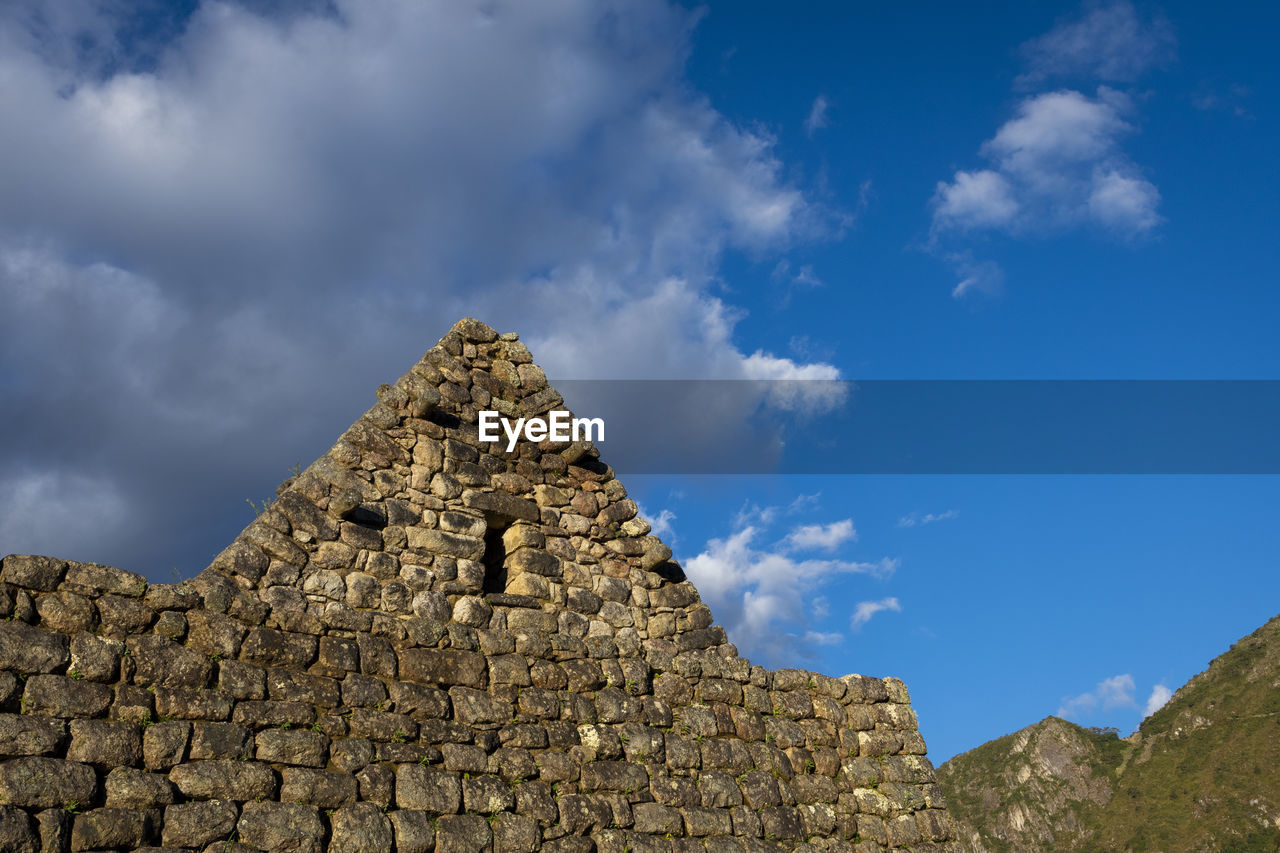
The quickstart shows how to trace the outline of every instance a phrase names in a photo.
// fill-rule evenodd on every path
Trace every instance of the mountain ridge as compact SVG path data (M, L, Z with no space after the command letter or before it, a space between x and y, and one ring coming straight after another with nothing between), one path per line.
M1180 688L1128 738L1051 717L950 759L938 769L938 777L964 845L975 853L1029 853L1036 851L1235 851L1239 853L1280 850L1280 619L1279 615L1233 645Z

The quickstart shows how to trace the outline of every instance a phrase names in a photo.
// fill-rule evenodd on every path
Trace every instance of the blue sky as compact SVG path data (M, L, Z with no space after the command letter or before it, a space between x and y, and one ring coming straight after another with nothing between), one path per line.
M193 574L250 519L245 497L268 495L294 462L312 459L460 315L522 333L553 378L1136 379L1276 379L1277 68L1270 43L1280 12L1253 4L815 4L781 11L777 4L296 2L16 3L0 10L0 319L1 551L50 553L137 568L157 579ZM1084 724L1134 728L1148 706L1276 612L1277 480L1265 476L916 476L643 477L627 481L746 654L769 663L904 677L935 761L1059 711Z

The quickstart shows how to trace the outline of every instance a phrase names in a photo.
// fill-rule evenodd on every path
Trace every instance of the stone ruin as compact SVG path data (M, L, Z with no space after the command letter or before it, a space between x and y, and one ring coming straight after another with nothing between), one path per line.
M521 442L514 452L477 440L477 410L532 417L563 405L522 342L468 318L456 325L318 460L278 490L278 497L196 578L176 584L150 584L140 575L107 566L36 556L7 556L0 581L0 851L396 851L400 853L856 853L958 850L905 687L898 679L764 669L741 657L592 445Z

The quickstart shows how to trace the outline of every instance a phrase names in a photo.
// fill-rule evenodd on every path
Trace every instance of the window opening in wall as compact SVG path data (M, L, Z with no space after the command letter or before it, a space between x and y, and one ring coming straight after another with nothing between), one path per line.
M484 549L483 562L485 570L482 590L486 593L502 593L506 591L507 579L507 571L505 565L506 552L503 537L510 523L489 520L487 530L484 537Z

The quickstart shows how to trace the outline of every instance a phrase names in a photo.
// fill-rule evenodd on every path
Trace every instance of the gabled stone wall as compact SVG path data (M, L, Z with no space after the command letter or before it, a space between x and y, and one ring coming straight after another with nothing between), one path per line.
M33 556L8 556L0 573L0 850L169 850L394 851L401 853L764 853L786 850L952 850L951 830L904 685L899 680L762 669L741 657L591 445L522 442L512 453L477 439L476 412L492 408L513 417L542 414L563 404L521 342L473 320L462 320L397 383L378 388L378 402L319 460L280 489L276 500L196 579L160 585L120 569Z

